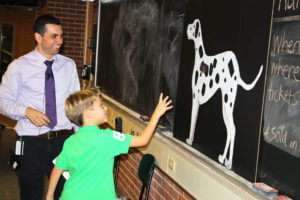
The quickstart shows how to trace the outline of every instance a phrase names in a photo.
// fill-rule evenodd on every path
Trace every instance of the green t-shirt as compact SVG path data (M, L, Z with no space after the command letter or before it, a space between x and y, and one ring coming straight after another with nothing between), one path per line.
M113 173L114 157L120 154L128 153L130 143L132 136L127 134L123 134L109 129L102 130L95 126L87 126L79 128L77 133L68 138L65 142L62 151L58 157L55 166L60 169L64 170L68 170L70 174L70 178L66 181L60 200L81 200L85 199L92 200L107 200L116 199L113 177Z

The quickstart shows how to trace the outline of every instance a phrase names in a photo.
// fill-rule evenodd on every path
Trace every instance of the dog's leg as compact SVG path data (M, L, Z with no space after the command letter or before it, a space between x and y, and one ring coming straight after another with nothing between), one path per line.
M230 128L231 132L230 137L230 146L229 155L229 159L225 159L225 166L229 169L233 168L232 167L232 163L233 157L234 147L235 137L236 129L232 118L232 121L230 123Z
M233 119L233 105L231 108L228 103L224 103L224 100L223 102L223 117L226 128L227 133L226 144L224 150L223 155L219 155L219 159L218 157L219 162L223 164L224 163L227 168L230 169L231 169L232 165L233 151L234 147L235 133L235 127ZM229 159L226 158L228 152L230 146ZM235 96L233 99L233 103L235 100ZM225 159L225 164L224 162Z
M186 139L187 144L192 145L194 138L195 129L197 121L199 106L198 95L193 95L192 110L191 118L190 131L189 138Z
M229 137L230 133L230 132L228 124L228 120L226 112L226 109L223 101L222 99L223 104L222 102L223 107L222 105L223 108L222 111L224 121L226 128L227 134L225 146L223 154L224 155L220 154L219 153L218 159L221 164L223 164L226 157L229 145L230 139L229 140L230 136Z

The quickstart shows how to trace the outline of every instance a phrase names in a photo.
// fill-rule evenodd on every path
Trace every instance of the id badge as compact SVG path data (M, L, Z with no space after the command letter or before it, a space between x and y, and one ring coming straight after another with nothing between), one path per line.
M18 139L16 142L15 151L15 155L23 155L24 145L24 141L22 139Z

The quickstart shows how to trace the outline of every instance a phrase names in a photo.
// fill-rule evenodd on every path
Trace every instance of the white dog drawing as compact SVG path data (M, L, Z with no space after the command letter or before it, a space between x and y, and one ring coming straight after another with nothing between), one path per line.
M199 106L207 102L215 93L220 87L222 95L222 110L224 122L226 127L227 135L226 143L223 154L218 157L219 162L223 164L225 160L225 166L231 170L232 164L235 136L236 130L233 117L233 110L234 108L238 85L242 86L246 90L251 90L256 84L262 72L263 67L262 65L254 81L250 84L245 83L240 76L238 61L235 55L232 51L228 51L212 56L206 55L202 39L200 20L196 19L193 23L188 25L187 30L187 35L188 39L193 40L195 47L195 58L192 79L192 98L193 96L191 119L189 139L188 137L186 141L191 146L194 138L194 136L196 123L198 114ZM229 158L226 157L228 152L230 146Z

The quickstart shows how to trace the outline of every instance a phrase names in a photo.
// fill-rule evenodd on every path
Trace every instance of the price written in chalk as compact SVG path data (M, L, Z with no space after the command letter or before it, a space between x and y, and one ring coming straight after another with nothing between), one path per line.
M294 151L297 151L298 149L298 141L289 139L288 136L288 132L286 128L282 126L283 127L279 127L273 126L275 127L267 126L266 130L264 132L264 136L265 140L271 143L271 142L279 144L284 147Z

